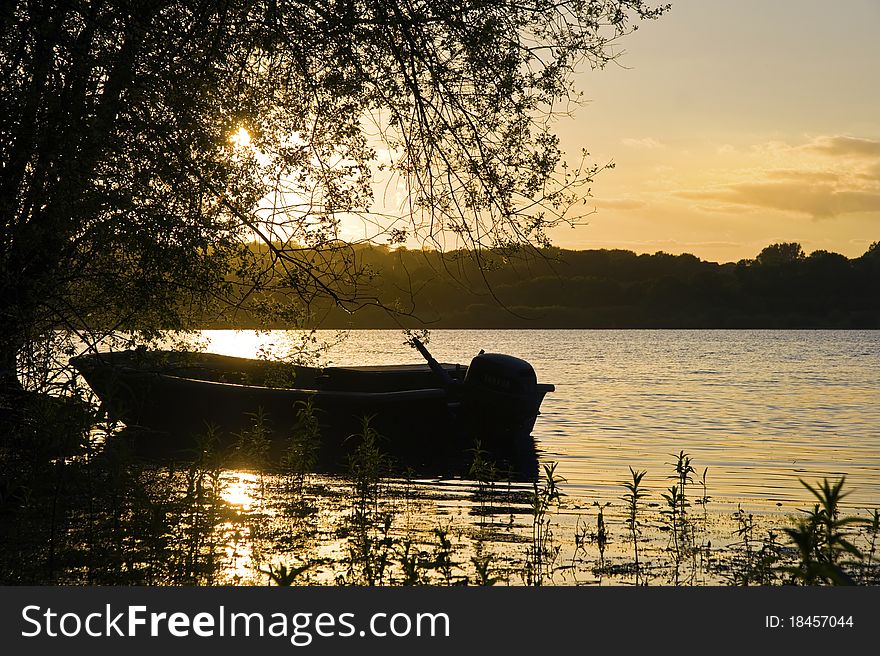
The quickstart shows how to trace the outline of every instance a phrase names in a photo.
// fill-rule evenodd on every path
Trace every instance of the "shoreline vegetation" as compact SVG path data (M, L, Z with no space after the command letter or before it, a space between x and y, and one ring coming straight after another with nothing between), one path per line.
M301 318L289 325L280 320L266 324L262 312L240 304L231 312L208 307L192 328L208 329L295 328L361 329L408 328L586 328L880 328L880 299L875 292L880 286L880 242L874 242L862 256L853 259L820 249L807 255L798 243L775 243L763 249L755 258L726 263L707 262L689 254L673 255L662 252L638 255L628 250L584 250L542 249L529 257L513 257L500 250L483 252L479 263L468 253L395 249L374 245L355 248L356 267L370 273L367 294L378 300L351 313L328 302L312 304L303 325ZM286 300L270 296L257 299L258 308L285 304ZM254 256L269 257L269 251Z
M564 475L554 462L545 462L535 484L509 482L477 443L471 451L472 465L465 481L418 481L397 470L381 449L382 439L365 420L344 476L312 473L314 450L320 436L307 407L280 460L271 462L259 416L228 451L219 452L217 435L208 429L187 461L136 460L110 427L85 414L77 425L69 416L39 417L29 424L36 431L17 444L6 441L0 469L0 583L7 585L598 585L874 585L880 582L877 541L880 525L879 510L847 506L845 478L804 482L803 508L782 518L712 500L712 475L684 450L672 455L664 472L622 471L618 495L592 500L568 495ZM60 457L62 438L83 443L78 455Z

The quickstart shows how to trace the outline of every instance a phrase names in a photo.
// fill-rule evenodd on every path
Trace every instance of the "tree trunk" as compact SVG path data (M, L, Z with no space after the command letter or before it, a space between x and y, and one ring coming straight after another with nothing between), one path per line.
M17 356L19 349L18 345L11 339L4 335L0 344L0 397L5 397L9 395L17 395L24 391L17 374ZM0 406L4 402L0 400Z

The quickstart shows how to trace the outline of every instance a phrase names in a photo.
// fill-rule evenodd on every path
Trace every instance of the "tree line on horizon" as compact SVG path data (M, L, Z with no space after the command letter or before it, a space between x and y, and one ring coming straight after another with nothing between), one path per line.
M502 250L484 251L480 263L465 255L371 245L355 249L358 266L370 273L368 285L376 302L350 314L329 303L311 306L308 327L358 329L411 327L459 328L880 328L880 242L874 242L862 256L853 259L821 249L807 255L796 241L767 245L755 258L726 263L709 262L690 254L641 254L619 249L573 250L546 248L527 258L513 258ZM244 305L233 315L208 318L201 327L245 328L267 327ZM302 326L275 322L273 328Z

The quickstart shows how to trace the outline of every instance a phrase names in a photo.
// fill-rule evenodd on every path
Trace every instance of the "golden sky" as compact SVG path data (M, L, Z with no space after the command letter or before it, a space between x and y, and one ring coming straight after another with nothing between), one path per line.
M557 131L571 161L585 147L596 164L613 161L616 167L598 175L587 205L597 208L586 226L553 232L555 244L569 248L623 248L640 252L689 252L708 260L731 261L754 256L766 245L780 241L799 241L808 253L821 248L856 257L880 236L880 0L843 0L837 3L802 0L673 0L672 10L660 20L647 23L619 43L623 52L617 63L599 71L585 71L577 77L586 102L571 119L561 119Z

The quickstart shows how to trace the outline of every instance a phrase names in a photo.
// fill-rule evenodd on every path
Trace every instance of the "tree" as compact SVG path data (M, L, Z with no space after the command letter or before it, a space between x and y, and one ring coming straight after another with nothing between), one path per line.
M235 0L199 3L164 0L6 1L0 10L0 364L8 383L22 358L59 327L92 338L121 327L147 335L159 328L185 327L195 312L221 297L233 311L246 301L269 312L302 309L322 297L349 311L380 302L363 283L368 276L340 229L355 218L372 229L369 239L464 247L479 261L487 247L517 250L546 242L546 228L573 218L568 212L578 189L596 170L585 165L563 169L558 141L551 131L552 115L574 98L571 74L579 64L602 66L615 56L614 43L641 19L657 18L667 7L650 7L644 0L466 1L386 0ZM390 213L373 211L374 174L405 186L407 205ZM282 291L296 303L272 303Z
M776 265L785 264L798 261L806 258L801 244L794 242L772 244L764 248L757 256L756 261L762 265Z

